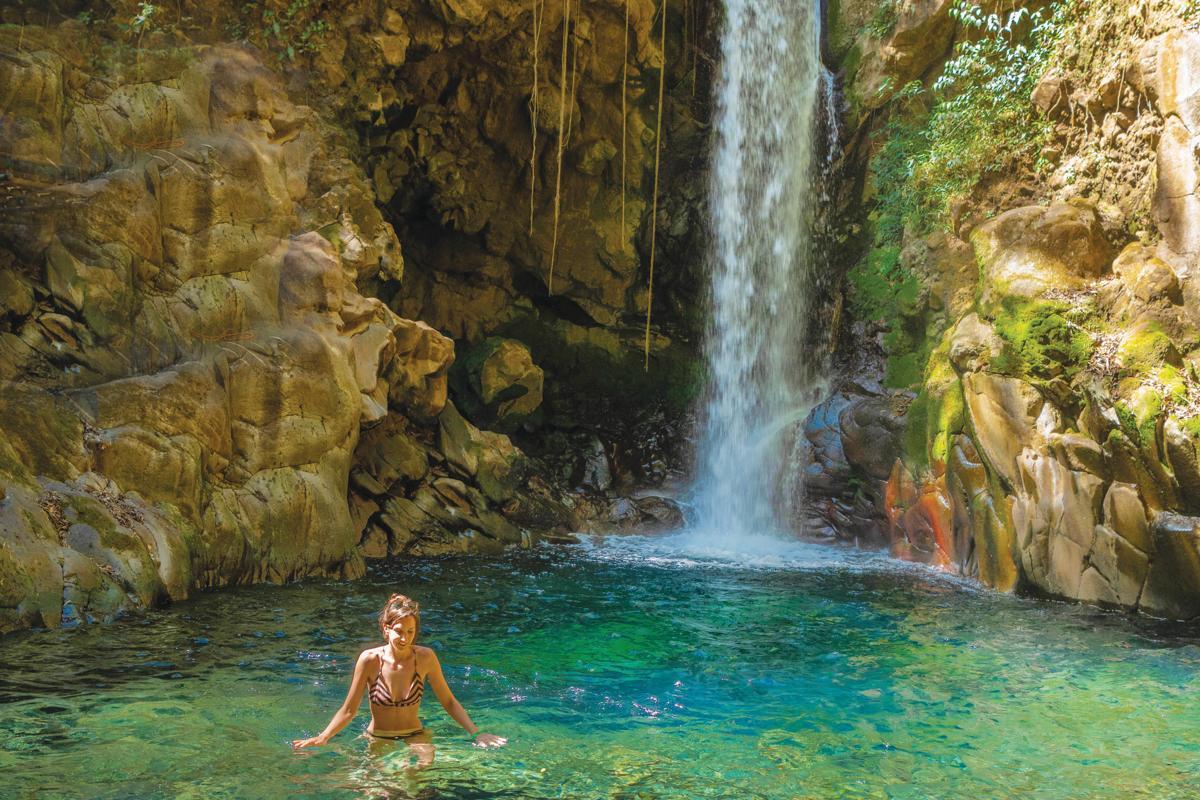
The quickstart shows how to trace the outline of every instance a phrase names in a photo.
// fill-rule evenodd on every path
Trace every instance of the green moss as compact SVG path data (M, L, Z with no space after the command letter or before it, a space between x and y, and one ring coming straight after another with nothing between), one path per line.
M1013 376L1045 381L1058 377L1070 380L1087 364L1092 352L1092 339L1080 326L1069 321L1067 308L1061 303L1036 301L1013 297L1005 297L991 322L1005 345L1000 354L994 355L989 366L992 371Z
M1110 434L1109 439L1111 440L1115 435L1122 434L1137 444L1141 443L1138 421L1136 415L1125 405L1119 402L1115 404L1114 408L1120 427L1120 431L1113 430Z
M1168 362L1178 360L1178 354L1170 338L1157 323L1148 323L1132 331L1122 342L1118 350L1118 358L1126 374L1147 375L1153 373L1156 368Z
M933 465L940 467L946 463L953 438L962 431L965 423L965 402L960 381L949 360L949 335L940 337L939 345L929 353L921 390L909 410L904 440L905 450L905 461L916 473L927 470Z
M942 466L946 463L953 438L962 431L965 418L965 406L960 382L956 381L949 385L941 387L927 387L921 391L909 408L904 439L904 462L916 473L928 471L933 463Z
M1128 409L1138 436L1137 441L1144 445L1155 441L1157 437L1157 430L1159 421L1163 413L1164 404L1163 397L1155 389L1148 386L1143 386L1130 397Z
M890 357L886 360L885 368L884 385L889 388L904 389L913 387L921 383L924 374L925 360L922 353L909 353L902 355Z
M1177 402L1182 402L1186 401L1188 393L1187 385L1183 374L1180 370L1168 365L1160 368L1155 376L1165 389L1164 397L1169 398Z
M935 422L930 443L930 459L944 465L949 457L949 453L954 437L963 431L966 415L965 401L960 381L956 380L940 394L936 417L931 416L931 422Z
M854 266L848 273L851 309L857 318L874 321L895 318L899 311L901 298L915 298L919 293L920 286L915 276L901 268L899 261L900 248L894 244L871 248L864 259Z
M930 419L930 410L931 402L929 393L923 390L917 396L909 408L906 419L907 425L904 437L904 462L916 475L929 469L929 459L927 441Z
M1200 416L1179 420L1180 428L1191 438L1200 440Z

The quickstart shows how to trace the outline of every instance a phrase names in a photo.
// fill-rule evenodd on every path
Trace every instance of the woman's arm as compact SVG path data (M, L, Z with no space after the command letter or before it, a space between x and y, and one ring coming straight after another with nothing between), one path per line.
M431 649L427 649L427 665L426 672L430 685L442 706L451 717L470 734L475 736L475 743L480 746L501 746L507 742L506 738L486 733L480 733L461 704L454 696L445 679L437 656Z
M307 739L295 740L292 743L295 748L324 745L353 719L357 713L367 684L367 664L372 659L371 650L361 652L356 664L348 693L343 703L321 734Z

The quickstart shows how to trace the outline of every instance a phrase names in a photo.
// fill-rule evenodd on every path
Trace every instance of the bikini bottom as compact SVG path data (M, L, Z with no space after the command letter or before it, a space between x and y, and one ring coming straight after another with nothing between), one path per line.
M425 732L424 727L417 727L412 729L392 731L363 731L367 736L376 739L401 740L415 737Z

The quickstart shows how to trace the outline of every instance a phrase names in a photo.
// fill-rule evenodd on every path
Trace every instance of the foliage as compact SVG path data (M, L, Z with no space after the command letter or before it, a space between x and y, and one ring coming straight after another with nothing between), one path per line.
M867 31L872 35L878 38L883 38L889 35L894 28L897 21L899 0L880 0L866 26Z
M1036 113L1029 99L1064 29L1066 11L1072 0L1061 0L1035 12L1021 7L1006 13L986 13L980 5L964 0L956 0L950 14L969 32L928 91L919 83L909 84L898 94L899 108L883 131L885 141L870 165L878 188L878 214L885 227L877 233L888 240L908 229L924 234L946 218L949 202L966 196L986 175L998 173L1020 160L1029 160L1038 151L1049 127ZM912 100L923 95L927 113Z
M153 28L159 8L153 4L144 0L137 3L137 9L127 20L122 17L118 16L116 20L117 27L124 32L128 39L136 38L139 43L144 35ZM94 15L89 11L85 11L76 17L86 25L90 25L94 20Z
M915 294L919 287L914 276L900 266L899 258L900 248L894 245L871 248L865 259L851 269L848 277L854 290L851 295L852 310L858 319L878 321L894 317L897 312L896 303L898 293Z
M274 53L279 62L293 62L302 54L310 54L316 52L329 28L325 18L332 13L323 0L264 0L260 2L248 2L244 4L239 16L230 23L230 34L235 38L250 42L267 51Z
M866 257L849 272L851 307L860 319L889 322L892 331L885 340L889 386L920 384L939 326L916 314L921 282L898 257L906 236L925 234L948 224L952 204L967 197L982 180L1022 164L1032 166L1048 131L1048 122L1040 118L1029 99L1066 27L1066 12L1075 0L1057 0L1037 10L1025 8L989 13L975 1L956 0L950 14L965 32L939 78L929 87L916 80L895 93L888 121L875 133L880 141L869 167L872 210L868 216L869 248ZM1024 330L1014 318L1007 328L1011 345L998 358L998 368L1035 377L1050 378L1055 353L1068 359L1071 374L1082 366L1077 357L1090 349L1090 338L1066 319L1043 307Z

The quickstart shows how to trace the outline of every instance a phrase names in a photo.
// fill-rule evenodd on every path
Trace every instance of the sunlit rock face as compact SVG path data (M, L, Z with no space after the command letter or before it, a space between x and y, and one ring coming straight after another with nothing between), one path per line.
M942 226L932 233L906 230L896 234L897 267L914 275L914 288L877 330L880 359L908 357L918 368L885 386L870 379L878 364L861 358L836 393L806 421L813 528L841 538L883 543L898 555L978 578L989 585L1176 618L1200 616L1200 468L1200 317L1196 315L1197 195L1200 40L1176 9L1157 5L1107 34L1093 73L1061 59L1037 81L1028 102L1048 127L1036 170L1015 163L951 200ZM914 124L911 107L894 93L915 78L928 90L941 72L949 44L971 38L949 15L949 4L900 2L882 16L863 3L841 2L832 7L831 55L841 61L853 131L847 157L869 172L873 143L892 135L888 123ZM868 175L862 197L846 200L850 211L875 208L873 194L897 190L878 175ZM1079 55L1074 46L1104 22L1097 17L1070 31L1058 53ZM910 32L921 30L930 46L917 60L901 58ZM1132 14L1133 4L1117 3L1112 15ZM852 346L870 352L872 343L860 338Z
M0 282L5 287L0 351L0 629L109 615L124 606L181 598L197 587L319 574L349 576L361 574L360 524L347 501L347 487L362 429L398 414L432 421L445 408L453 342L425 324L401 318L378 299L360 295L356 284L380 274L398 279L404 268L398 241L374 205L372 186L348 158L342 134L309 108L294 104L272 73L247 52L229 46L144 50L98 68L78 46L81 31L70 23L57 28L23 30L20 49L5 31L0 79L7 92L3 134L13 156L0 215Z

